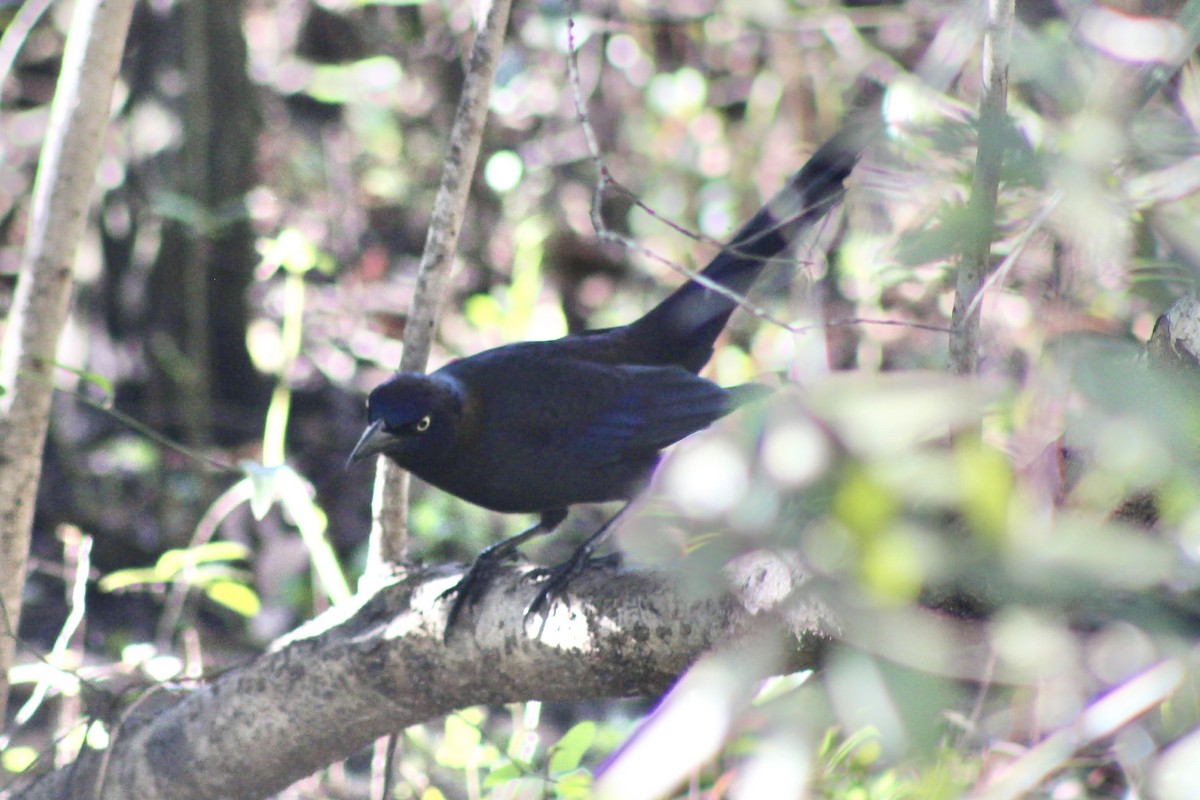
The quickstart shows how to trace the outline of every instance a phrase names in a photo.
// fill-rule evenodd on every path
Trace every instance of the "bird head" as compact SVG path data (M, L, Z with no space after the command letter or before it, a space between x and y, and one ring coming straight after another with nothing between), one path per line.
M370 392L367 401L368 425L348 458L348 465L372 455L384 454L401 466L408 468L433 460L446 451L453 441L462 412L461 392L456 382L448 378L410 373L399 373Z

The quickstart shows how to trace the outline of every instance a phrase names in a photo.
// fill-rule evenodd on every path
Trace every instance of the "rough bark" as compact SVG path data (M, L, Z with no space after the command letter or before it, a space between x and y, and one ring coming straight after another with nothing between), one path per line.
M264 797L391 732L473 704L660 694L704 651L783 620L800 636L787 669L812 667L828 624L822 605L794 590L805 580L798 569L771 555L745 558L731 576L734 592L720 597L681 596L671 581L652 573L593 568L574 583L569 604L556 601L544 626L521 619L535 587L515 569L501 575L473 618L443 645L447 603L439 595L461 575L441 568L417 572L309 623L253 662L192 690L158 691L110 722L114 742L106 753L88 751L74 765L50 774L19 796L28 800L79 797L175 800Z
M54 359L60 334L65 323L72 284L72 267L75 249L83 233L103 137L108 121L113 90L133 6L133 0L80 0L76 3L31 202L28 236L22 258L17 287L0 351L0 484L0 694L0 720L4 719L10 667L19 619L36 493L53 386Z

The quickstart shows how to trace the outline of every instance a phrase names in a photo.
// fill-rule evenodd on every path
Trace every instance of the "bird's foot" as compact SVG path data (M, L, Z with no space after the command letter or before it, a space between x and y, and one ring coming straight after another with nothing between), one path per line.
M550 605L554 599L565 599L565 590L570 581L577 577L592 560L592 554L608 536L612 528L629 507L627 503L579 546L567 561L555 567L536 571L537 576L544 578L544 583L526 610L525 619L537 615L544 610L547 612L543 619L543 629L548 615ZM620 555L615 553L601 561L620 564Z
M601 556L593 556L581 559L583 565L577 570L581 572L588 567L617 569L624 564L624 555L620 552L614 552ZM566 563L550 567L541 566L530 569L524 576L528 581L539 581L552 577L560 568L573 563L578 557L578 553L573 553Z
M533 536L544 534L559 524L566 515L565 511L544 512L539 523L516 535L491 545L480 552L473 563L457 584L441 594L442 599L454 596L447 618L443 639L447 645L458 621L467 607L474 607L483 597L497 570L499 564L512 560L519 556L518 546Z
M566 600L566 589L569 583L589 567L617 568L623 563L622 553L616 552L600 557L591 557L591 548L581 547L574 552L568 560L556 566L547 568L538 568L530 572L527 577L542 582L538 592L526 609L525 614L526 619L548 611L555 600Z
M479 555L463 575L459 582L442 593L440 597L444 599L454 596L448 613L443 638L445 643L449 643L450 637L465 609L474 607L482 599L496 572L497 564L507 558L511 558L512 554L496 555L485 551Z

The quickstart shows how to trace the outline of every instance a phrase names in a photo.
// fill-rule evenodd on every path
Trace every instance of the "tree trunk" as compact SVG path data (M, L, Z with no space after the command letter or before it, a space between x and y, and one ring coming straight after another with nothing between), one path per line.
M12 308L8 317L0 359L0 493L0 597L4 625L0 633L0 720L4 720L8 681L18 627L37 486L53 388L54 361L58 340L66 319L72 283L73 257L84 227L103 137L108 122L113 88L120 63L134 0L77 0L33 193L28 233Z

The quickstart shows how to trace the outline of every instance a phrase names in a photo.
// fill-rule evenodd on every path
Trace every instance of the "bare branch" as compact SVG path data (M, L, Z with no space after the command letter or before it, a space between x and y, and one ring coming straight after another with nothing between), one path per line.
M983 63L984 75L979 124L978 150L970 203L972 227L959 264L950 340L951 369L960 374L975 374L979 360L980 309L975 302L990 271L990 257L1000 175L1004 149L1008 80L1014 7L1014 0L989 0L984 42Z
M458 242L483 133L493 83L511 7L511 0L484 0L481 22L467 67L467 72L450 139L440 187L436 198L411 308L406 324L400 370L419 372L425 369ZM406 515L408 488L407 475L385 458L379 458L376 475L377 486L372 505L373 520L368 574L383 575L388 564L401 563L406 557Z
M19 277L0 352L0 492L0 612L6 616L4 630L17 631L33 513L52 392L51 374L59 336L65 322L72 283L72 261L84 227L103 136L108 122L112 94L133 6L133 0L79 0L75 7L31 202L29 231L21 261ZM0 636L0 719L4 718L8 679L15 644L10 636Z
M21 795L26 800L77 797L171 800L265 797L386 734L472 704L660 694L707 649L783 620L801 637L785 669L811 668L829 623L823 607L814 600L793 600L804 576L796 567L776 556L745 558L733 579L735 596L698 598L679 593L671 580L655 574L594 567L573 583L570 604L555 603L544 626L522 617L535 588L516 568L501 574L475 616L445 646L442 640L448 604L439 595L462 575L439 567L414 574L363 596L354 609L335 609L301 628L265 655L198 688L168 692L127 715L106 755L88 750L72 767L52 773Z

